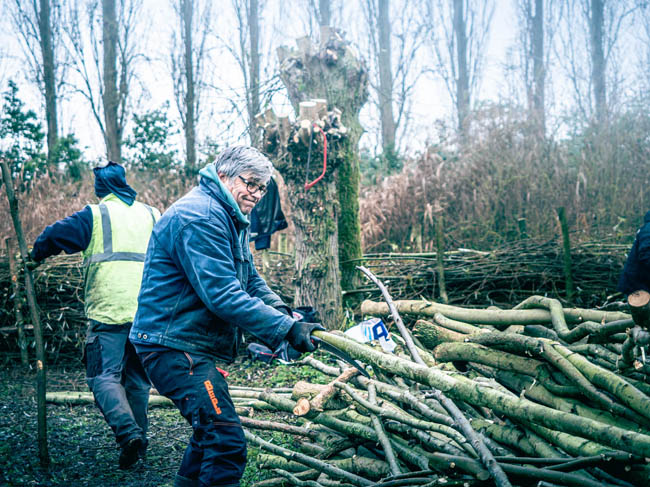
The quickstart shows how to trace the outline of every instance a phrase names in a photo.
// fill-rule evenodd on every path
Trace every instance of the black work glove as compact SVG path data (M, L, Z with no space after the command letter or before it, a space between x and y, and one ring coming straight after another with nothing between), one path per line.
M286 336L286 339L293 348L302 353L316 351L317 345L311 341L311 333L315 330L326 330L318 323L312 323L297 321L293 325Z
M30 253L24 261L24 263L25 267L31 271L34 271L37 267L41 265L43 261L35 261L32 257Z

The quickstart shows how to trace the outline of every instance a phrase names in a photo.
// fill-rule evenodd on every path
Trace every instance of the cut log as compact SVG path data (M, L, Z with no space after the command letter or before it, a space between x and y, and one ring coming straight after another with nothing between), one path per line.
M638 290L628 295L628 301L633 319L635 324L647 330L650 330L650 293L643 290Z
M305 120L312 122L318 119L318 105L313 101L304 101L299 103L299 117L300 121Z
M456 332L440 326L425 320L418 320L413 328L413 332L416 338L427 348L432 350L442 343L449 342L463 342L467 336L466 334Z

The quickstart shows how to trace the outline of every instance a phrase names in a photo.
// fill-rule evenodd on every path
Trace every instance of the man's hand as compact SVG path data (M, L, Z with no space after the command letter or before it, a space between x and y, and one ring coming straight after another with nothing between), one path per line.
M311 341L311 333L315 330L326 330L318 323L312 323L297 321L294 324L287 334L286 338L290 345L298 351L302 353L309 352L313 352L318 346Z
M24 261L24 265L28 270L33 271L39 266L41 265L43 261L36 261L30 256L32 255L28 255L26 259Z

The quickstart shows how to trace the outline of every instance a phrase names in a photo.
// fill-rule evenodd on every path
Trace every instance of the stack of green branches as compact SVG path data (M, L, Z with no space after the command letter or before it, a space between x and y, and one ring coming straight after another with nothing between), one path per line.
M297 383L291 400L272 394L260 394L257 408L295 414L287 420L304 428L293 432L297 439L280 446L249 432L247 438L265 452L256 458L261 467L271 468L276 477L255 483L255 487L302 486L438 486L443 485L552 486L645 486L650 472L650 386L639 371L618 371L615 363L621 332L635 325L626 313L574 308L564 309L558 301L534 295L513 309L503 310L462 308L418 301L395 301L396 310L406 315L433 318L415 325L416 350L422 363L417 363L406 341L394 333L393 337L400 345L392 355L376 347L360 344L340 334L319 334L319 338L342 349L373 371L370 379L327 366L310 358L303 361L336 378L326 387ZM367 314L387 316L392 314L387 304L365 301L361 309ZM289 432L278 422L276 431ZM338 395L327 394L327 389L338 391ZM299 407L306 397L308 407Z

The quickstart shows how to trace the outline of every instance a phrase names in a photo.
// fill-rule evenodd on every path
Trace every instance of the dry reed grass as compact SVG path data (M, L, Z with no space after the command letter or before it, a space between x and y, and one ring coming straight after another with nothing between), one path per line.
M525 123L516 113L503 110L489 114L461 151L450 145L433 148L406 163L403 171L382 181L381 185L365 188L361 204L362 231L365 251L432 250L435 232L433 215L442 212L448 247L471 247L487 249L524 236L518 222L525 218L527 235L541 241L558 236L556 209L563 205L566 209L570 228L578 240L593 239L607 235L631 240L650 204L647 188L650 184L647 162L650 158L650 118L645 114L623 117L607 126L560 143L539 140L531 135Z
M23 231L29 246L46 226L79 210L88 204L96 203L99 199L95 196L92 175L89 170L79 182L63 181L55 177L43 177L33 183L29 192L18 194ZM138 171L132 171L126 174L130 184L138 193L138 200L155 207L163 211L184 194L195 184L196 180L178 174L162 173L151 174ZM8 236L13 236L14 232L8 208L7 198L3 191L0 200L0 214L5 215L0 221L0 237L3 241ZM4 247L0 253L4 253Z

